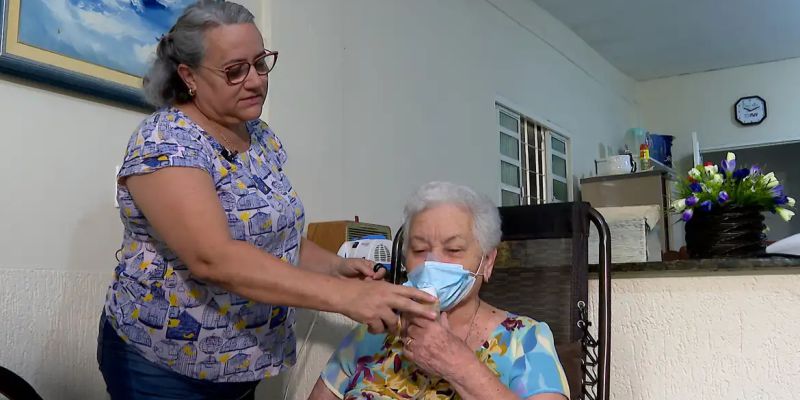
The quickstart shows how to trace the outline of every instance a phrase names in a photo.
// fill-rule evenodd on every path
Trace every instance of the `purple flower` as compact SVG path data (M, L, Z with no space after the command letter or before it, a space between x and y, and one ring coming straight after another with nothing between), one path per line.
M725 160L721 162L721 169L726 172L733 172L736 166L736 162L735 159L731 159L733 160Z
M692 195L692 196L686 198L685 201L685 205L688 207L693 207L698 202L698 198L696 196Z
M506 320L501 323L501 324L507 331L512 332L517 329L522 328L524 324L520 320L513 318L507 318Z
M751 175L755 175L753 176L760 174L761 170L760 169L757 165L752 165L750 169Z
M701 184L697 182L692 182L689 186L690 190L695 193L703 192L701 191L703 190Z
M693 210L692 209L688 209L684 211L682 215L682 220L684 221L688 221L692 218L693 214Z
M785 196L779 196L774 197L775 204L777 205L781 205L786 204L789 202L788 197L784 195Z
M725 191L720 191L718 197L718 201L721 205L729 200L729 196L727 192Z
M701 209L710 212L712 208L712 203L710 200L706 200L700 204Z
M784 197L784 191L783 193L784 188L783 185L778 185L771 189L771 192L774 198Z
M748 176L750 175L750 170L746 168L742 168L733 172L733 178L738 181L742 180Z

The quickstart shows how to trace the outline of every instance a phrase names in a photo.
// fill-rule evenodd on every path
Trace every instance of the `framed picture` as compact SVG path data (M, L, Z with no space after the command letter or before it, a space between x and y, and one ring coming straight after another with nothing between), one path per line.
M53 85L94 96L135 106L148 108L141 92L142 79L154 54L159 38L168 31L185 8L195 0L0 0L0 71L16 75L34 81Z

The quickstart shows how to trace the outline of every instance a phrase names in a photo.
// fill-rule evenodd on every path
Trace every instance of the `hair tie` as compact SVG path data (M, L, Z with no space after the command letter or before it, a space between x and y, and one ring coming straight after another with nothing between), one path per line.
M173 38L171 33L166 33L161 35L158 39L158 52L160 56L168 60L177 66L181 62L174 56L174 45Z

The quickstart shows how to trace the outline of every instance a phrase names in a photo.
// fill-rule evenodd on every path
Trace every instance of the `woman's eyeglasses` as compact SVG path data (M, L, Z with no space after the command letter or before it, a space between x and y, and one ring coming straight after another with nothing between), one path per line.
M274 67L277 60L278 52L276 51L264 50L264 54L255 59L252 63L248 62L242 62L230 65L222 69L203 66L205 68L221 72L223 72L226 80L229 85L238 85L245 81L249 73L251 65L255 68L256 73L260 76L266 76Z

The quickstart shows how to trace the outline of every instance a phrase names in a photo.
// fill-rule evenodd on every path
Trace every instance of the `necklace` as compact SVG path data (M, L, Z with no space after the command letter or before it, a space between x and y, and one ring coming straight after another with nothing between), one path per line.
M221 128L223 129L219 129L219 133L223 140L224 144L222 149L220 153L224 159L231 163L234 162L239 152L235 149L225 132L225 128ZM214 123L210 120L194 100L193 103L198 112L210 123L212 124Z
M225 141L226 146L223 147L229 148L233 148L232 144L228 138L223 129L220 130L220 135L222 136L224 143Z
M225 145L220 153L227 161L233 163L238 154L238 151L234 150L232 152L227 149L233 147L224 132L221 129L220 133L226 145Z
M468 327L468 332L464 340L465 344L469 345L469 339L470 339L474 329L474 323L479 309L480 309L481 305L481 301L482 300L478 299L478 303L471 319L470 323Z

